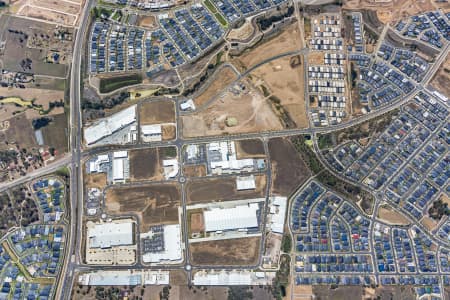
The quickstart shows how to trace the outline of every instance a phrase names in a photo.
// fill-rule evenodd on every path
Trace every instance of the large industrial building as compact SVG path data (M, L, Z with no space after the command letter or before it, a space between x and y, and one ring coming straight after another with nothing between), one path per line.
M206 232L213 232L233 230L244 229L258 228L258 212L260 208L258 203L251 203L247 205L239 205L234 207L226 208L213 208L209 210L204 211L204 215L205 229Z
M101 271L86 273L79 276L78 281L79 285L92 286L125 286L148 285L169 285L169 271L159 271L137 270L113 270L111 271Z
M88 227L87 235L89 239L89 244L90 248L101 248L101 249L114 247L117 246L125 246L134 244L134 230L133 225L135 224L130 222L122 223L116 223L112 222L110 223L106 223L96 224L90 228Z
M230 271L205 271L200 271L194 274L193 284L197 286L213 286L248 285L271 285L275 276L275 272L265 272L241 271L236 270Z
M271 198L270 209L269 219L270 229L273 233L283 234L286 215L287 205L287 197L275 196Z
M133 105L119 112L101 120L97 122L93 125L84 129L84 137L87 145L91 145L100 140L135 122L136 120L136 105Z

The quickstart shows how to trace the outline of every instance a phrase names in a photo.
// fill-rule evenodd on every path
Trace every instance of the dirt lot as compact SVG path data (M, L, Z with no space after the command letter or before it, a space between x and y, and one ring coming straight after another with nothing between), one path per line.
M151 148L147 149L142 149L130 151L129 155L130 157L130 177L132 181L147 180L161 180L163 175L160 167L159 160L159 156L157 148Z
M247 69L252 66L264 60L286 52L299 50L303 47L302 43L300 39L300 34L297 22L296 22L286 27L278 36L276 36L266 41L261 44L257 44L256 46L249 50L244 52L244 53L235 59L239 62L236 65L242 66Z
M202 177L206 176L206 166L204 165L186 165L188 166L184 166L183 172L184 176L189 177Z
M141 125L148 125L166 123L175 123L175 103L171 100L163 100L161 101L143 102L141 105L139 114L140 120Z
M101 190L105 188L107 184L107 180L106 175L105 173L94 173L90 174L84 174L83 176L86 189L93 188L97 188Z
M311 175L310 171L304 161L299 156L293 144L288 140L281 138L277 138L269 140L269 150L272 167L272 192L284 196L288 196L298 187L307 180L307 178Z
M150 148L134 150L130 151L130 171L131 181L154 180L152 181L164 180L164 172L162 164L162 159L172 158L176 156L176 147L164 147L162 148Z
M395 0L380 2L382 1L366 0L349 0L344 2L344 8L351 9L359 9L357 10L365 9L376 10L379 20L385 24L390 23L392 24L405 17L422 13L431 10L435 10L437 7L434 0L423 0L419 1L413 0Z
M176 138L176 126L174 125L163 125L162 128L162 140L165 141L172 140Z
M438 70L434 76L431 82L431 85L440 92L444 95L449 96L450 94L450 54L448 54L446 59L442 65Z
M140 15L139 17L138 15L138 20L137 22L138 26L139 26L150 29L154 29L158 27L155 16L144 16Z
M178 208L181 198L179 185L175 184L149 184L144 185L125 187L114 187L107 190L105 203L107 211L114 214L123 214L132 213L138 215L140 222L140 226L141 230L148 230L148 226L156 224L165 224L178 222Z
M203 232L205 229L205 227L203 215L201 212L195 212L197 213L192 213L190 216L190 232Z
M197 109L206 103L215 96L216 96L224 91L222 90L238 78L236 74L230 67L224 67L217 71L213 81L209 85L201 94L194 98L195 106L196 104Z
M82 4L85 1L79 0L75 0L67 1L63 0L59 1L51 0L21 0L15 1L13 0L10 7L10 11L19 15L38 19L42 21L48 21L67 26L75 26L77 22L78 16L81 10Z
M265 154L263 142L261 140L257 139L253 139L251 140L240 140L235 142L237 158L239 159L250 158L265 158Z
M292 57L285 57L271 62L260 67L251 73L252 78L256 85L259 83L265 87L270 95L275 97L273 101L275 106L278 104L282 106L283 110L287 112L288 118L295 123L294 125L299 128L304 128L308 127L308 121L305 104L304 93L304 75L303 68L301 64L303 59L298 56Z
M421 219L420 223L426 228L430 231L431 231L437 226L437 222L431 218L427 216L425 216Z
M245 20L245 24L240 27L236 29L232 29L227 36L227 40L232 40L243 41L251 37L255 30L250 20Z
M263 95L257 90L253 88L246 82L245 87L236 85L233 89L224 94L205 109L188 115L182 116L183 133L185 137L194 137L214 135L237 134L242 133L268 131L269 130L279 130L283 128L282 124L270 105ZM229 127L225 124L228 118L235 118L237 125Z
M236 182L235 178L205 179L189 180L186 186L187 200L188 204L207 203L228 200L247 199L265 197L266 183L266 177L262 175L255 176L256 185L256 189L254 190L236 191Z
M408 219L403 215L400 213L396 211L391 207L387 205L385 206L381 206L378 211L378 215L377 217L386 222L390 224L403 225L409 225L410 223Z
M214 241L194 243L190 244L190 250L192 262L193 265L251 265L257 263L258 259L260 244L260 237L254 237L248 238L233 239Z

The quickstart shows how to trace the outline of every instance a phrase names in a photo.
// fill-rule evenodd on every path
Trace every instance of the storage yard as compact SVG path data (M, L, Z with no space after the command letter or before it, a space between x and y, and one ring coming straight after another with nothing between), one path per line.
M136 214L140 218L139 223L141 231L145 232L150 225L173 223L178 222L178 207L181 203L181 197L179 188L177 184L146 184L146 185L112 188L107 189L106 193L105 202L106 209L109 213L126 215L128 213Z
M259 254L260 237L255 237L251 238L244 238L223 240L195 243L189 245L193 265L253 265L257 263Z

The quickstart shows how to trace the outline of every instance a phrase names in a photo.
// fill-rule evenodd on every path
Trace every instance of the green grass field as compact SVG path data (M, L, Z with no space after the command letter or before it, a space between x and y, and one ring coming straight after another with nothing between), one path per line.
M127 75L110 78L104 78L100 79L100 93L108 93L118 89L124 87L141 83L142 79L141 75L137 74L129 74L131 75Z

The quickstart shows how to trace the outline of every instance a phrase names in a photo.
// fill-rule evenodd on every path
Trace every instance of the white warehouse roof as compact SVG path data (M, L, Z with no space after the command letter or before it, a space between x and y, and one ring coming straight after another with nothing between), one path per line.
M193 281L195 285L226 285L224 286L233 285L252 285L252 277L250 272L243 271L245 272L231 271L233 272L222 272L213 274L209 273L209 274L201 272L195 273Z
M181 230L179 224L175 224L171 225L164 225L164 251L160 252L146 253L143 256L143 261L149 263L147 262L153 263L163 261L177 261L182 259L181 238Z
M113 162L113 168L112 166L113 174L113 180L123 180L124 178L124 160L122 159L114 159Z
M285 197L275 196L270 207L270 215L271 213L270 223L271 231L275 233L283 234L284 230L285 219L287 202L287 198Z
M84 137L88 145L96 142L104 137L108 136L127 125L133 123L136 119L136 104L128 108L123 110L104 119L91 126L84 129Z
M229 208L214 208L210 210L204 211L205 229L206 232L210 232L228 230L250 228L257 227L258 225L257 215L256 214L260 206L256 203L252 203L248 205L240 205L235 207Z
M158 125L142 125L141 128L142 134L147 135L160 135L162 134L162 130L161 125L157 124Z
M96 224L92 227L88 228L87 235L89 239L89 244L90 248L108 248L116 246L133 245L133 222L125 222L123 223L110 223Z
M237 191L238 190L244 190L255 189L256 187L254 174L249 176L240 176L236 178Z

